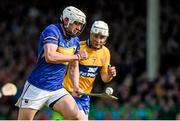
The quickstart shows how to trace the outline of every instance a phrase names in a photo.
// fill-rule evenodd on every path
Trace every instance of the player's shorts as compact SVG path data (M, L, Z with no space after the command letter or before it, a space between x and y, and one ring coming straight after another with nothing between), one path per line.
M88 116L89 114L90 103L90 99L89 96L83 95L80 97L74 97L75 100L81 112Z
M29 108L39 110L45 105L48 105L46 106L51 107L51 103L52 104L63 97L70 94L68 93L70 92L68 92L63 88L60 89L55 91L49 91L43 90L34 86L27 81L26 81L23 91L21 95L21 96L16 104L16 106L20 107L21 108Z

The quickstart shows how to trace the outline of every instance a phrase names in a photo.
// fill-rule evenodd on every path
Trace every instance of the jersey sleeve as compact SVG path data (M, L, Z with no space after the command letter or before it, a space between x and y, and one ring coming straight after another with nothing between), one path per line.
M58 29L55 25L51 25L47 27L46 27L44 31L43 30L42 34L41 38L42 36L41 40L43 43L43 45L48 44L46 43L58 44L59 34L60 33Z
M101 73L108 73L108 67L110 63L110 51L106 48L105 47L104 54L104 62L101 69Z
M77 54L78 53L80 49L80 44L78 36L76 39L77 39L77 45L76 43L77 46L75 51L74 54Z

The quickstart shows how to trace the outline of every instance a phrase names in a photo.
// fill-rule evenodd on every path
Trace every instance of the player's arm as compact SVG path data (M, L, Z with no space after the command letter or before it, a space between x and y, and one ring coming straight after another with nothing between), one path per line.
M107 83L111 81L113 78L114 77L116 76L116 70L115 66L108 66L107 69L108 67L108 72L106 73L101 72L101 78L103 81L103 82Z
M65 55L56 51L58 46L55 44L47 43L49 44L45 44L44 47L44 54L46 62L51 63L59 63L66 62L70 62L74 60L82 59L86 59L87 58L87 54L82 53L84 52L79 52L78 54L74 55Z
M74 91L76 92L79 91L79 68L78 61L73 61L69 63L69 68L68 69L71 81L72 81Z
M42 42L44 46L44 54L46 62L51 63L57 63L70 62L74 60L82 59L86 59L87 57L80 53L79 53L75 55L65 55L59 52L57 52L58 46L58 40L59 36L58 32L58 28L52 25L50 26L48 26L42 33L42 37L41 35L42 39L43 37Z
M110 63L110 53L108 49L106 49L104 53L104 63L101 69L100 75L101 73L101 78L103 81L103 82L107 83L111 81L113 78L114 77L116 76L116 70L115 66L111 66Z

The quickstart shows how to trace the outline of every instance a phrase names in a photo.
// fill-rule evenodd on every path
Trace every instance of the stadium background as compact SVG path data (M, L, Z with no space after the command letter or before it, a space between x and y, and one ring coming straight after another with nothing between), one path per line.
M146 30L147 10L146 0L65 0L0 0L0 52L0 87L7 82L11 82L16 84L18 88L18 92L16 96L10 97L2 97L0 100L0 119L5 120L17 119L17 112L18 110L14 105L22 90L22 87L28 74L31 70L36 62L37 46L38 38L40 33L44 27L51 23L57 22L60 14L64 7L71 5L78 7L86 13L87 17L87 24L84 32L80 37L82 40L88 38L90 27L94 20L104 20L109 24L110 30L110 36L108 40L107 47L110 49L112 56L111 60L113 65L115 65L117 69L117 77L114 78L112 82L107 85L103 84L98 77L93 90L97 92L102 90L107 86L113 86L115 95L121 98L117 101L106 100L98 98L92 98L91 103L90 119L113 119L111 120L120 119L180 119L180 39L180 9L180 0L160 0L160 38L161 42L160 47L160 68L158 72L158 76L152 81L148 81L146 70ZM45 108L39 112L35 119L53 119L54 112L46 108Z

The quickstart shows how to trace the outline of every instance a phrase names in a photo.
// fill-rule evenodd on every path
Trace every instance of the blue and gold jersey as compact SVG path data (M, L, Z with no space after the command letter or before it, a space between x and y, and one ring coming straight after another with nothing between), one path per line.
M45 61L44 52L44 45L47 44L54 44L58 46L57 51L58 52L59 52L66 55L69 54L76 54L79 49L79 39L78 37L74 37L68 38L64 36L63 31L59 23L57 24L52 24L46 27L42 33L41 32L40 38L38 50L38 58L37 63L35 67L30 75L28 79L29 83L30 83L35 86L42 89L51 91L56 90L62 88L62 82L64 78L64 73L65 75L67 64L69 63L62 63L58 64L48 63Z
M104 45L101 49L97 49L89 48L85 41L82 41L80 44L80 50L86 50L88 54L88 59L86 60L80 60L79 62L80 78L79 85L81 89L85 92L89 93L92 90L94 81L96 77L99 72L102 73L107 73L108 71L108 66L110 62L110 53L108 49ZM63 84L66 89L71 92L73 91L72 87L72 83L70 79L68 72L65 76L65 78Z

